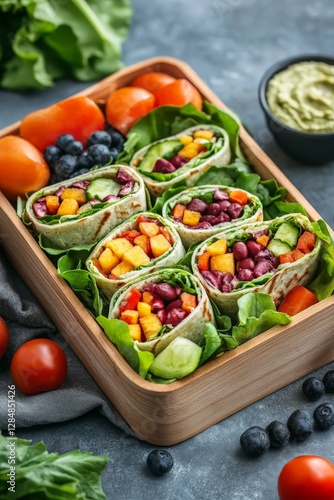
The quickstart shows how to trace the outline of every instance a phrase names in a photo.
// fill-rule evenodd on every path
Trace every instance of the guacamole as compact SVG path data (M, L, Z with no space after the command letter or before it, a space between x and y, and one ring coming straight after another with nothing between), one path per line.
M315 133L323 133L334 132L334 65L316 61L295 63L283 71L275 75L269 82L266 95L268 106L277 119L292 128L306 132Z

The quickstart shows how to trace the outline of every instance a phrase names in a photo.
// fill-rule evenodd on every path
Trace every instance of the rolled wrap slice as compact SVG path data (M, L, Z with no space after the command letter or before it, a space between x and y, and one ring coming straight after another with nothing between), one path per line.
M192 244L206 239L223 230L228 229L231 225L235 226L253 222L262 221L263 217L263 213L262 204L258 197L246 191L241 189L224 186L203 185L184 190L171 198L163 205L162 213L165 218L172 223L179 234L186 249Z
M159 196L175 183L182 180L186 181L187 186L193 186L199 177L213 165L222 166L230 163L231 153L229 137L226 131L219 127L211 125L197 125L187 129L176 135L155 142L139 150L132 158L130 165L139 172L150 192L155 196Z
M86 261L86 267L94 275L98 287L109 300L119 288L139 277L156 271L159 267L172 265L186 254L180 238L174 227L161 216L146 211L132 216L125 222L119 225L100 241Z
M206 322L215 322L211 305L208 297L203 287L192 274L184 270L165 268L151 274L147 277L143 276L122 287L111 299L108 317L125 320L129 325L131 335L140 350L152 352L156 356L176 337L184 337L197 343L201 340Z
M270 294L277 307L286 294L296 285L308 285L316 271L322 244L321 240L314 234L309 219L300 214L290 214L273 220L240 226L218 234L206 240L196 248L192 256L191 265L194 274L202 284L210 297L219 307L223 313L235 318L237 311L237 301L243 294L260 292ZM308 248L298 240L303 233L312 243Z
M94 170L90 172L44 188L35 193L27 200L26 209L27 216L36 232L45 236L56 248L65 249L80 245L90 244L96 242L116 226L132 215L147 208L145 186L141 177L129 167L120 165L114 165ZM66 209L60 210L66 192L75 199L67 203Z

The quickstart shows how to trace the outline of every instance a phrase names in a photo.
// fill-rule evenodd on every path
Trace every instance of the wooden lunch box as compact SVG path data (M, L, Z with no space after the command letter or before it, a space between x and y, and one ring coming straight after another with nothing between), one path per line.
M0 192L0 240L13 265L86 367L109 399L139 438L156 445L172 445L187 439L250 404L326 364L334 360L334 324L332 320L334 303L334 296L322 301L296 316L288 326L277 326L218 358L209 362L184 379L165 385L154 384L143 379L133 371L82 304L66 282L58 276L55 268L20 220L11 204ZM160 57L144 61L124 69L81 92L102 104L111 91L128 84L138 75L151 71L162 71L178 78L186 78L195 85L205 99L222 108L227 108L187 64L169 57ZM320 216L253 140L243 128L240 135L240 144L244 153L262 179L275 178L279 184L288 190L287 200L301 202L312 220L318 220ZM0 136L19 133L17 123L2 130Z

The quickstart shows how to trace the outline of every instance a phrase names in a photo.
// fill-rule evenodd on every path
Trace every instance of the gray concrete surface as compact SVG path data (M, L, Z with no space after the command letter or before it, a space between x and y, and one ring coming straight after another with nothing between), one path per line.
M133 0L134 16L129 37L124 46L123 60L127 65L152 56L169 55L182 59L189 63L221 99L239 115L256 140L328 223L334 228L333 196L334 192L334 162L325 165L307 166L290 159L278 147L267 129L257 98L257 85L265 69L273 63L288 56L306 53L323 53L333 55L334 41L334 5L332 0L296 0L292 2L288 0L212 0L205 2L195 2L190 0L148 1ZM251 425L265 426L275 418L284 422L297 407L312 410L320 403L310 403L302 396L300 380L254 404L187 441L169 448L176 464L168 476L156 478L148 474L145 465L146 456L153 446L125 435L96 412L60 425L51 425L20 430L19 437L45 441L49 451L65 452L77 448L98 454L109 453L109 463L103 476L103 487L108 500L140 500L148 498L199 500L277 500L277 478L282 467L289 459L301 454L318 454L334 461L334 430L314 433L306 442L289 444L281 451L269 451L260 459L250 460L242 455L239 445L239 438L242 432ZM41 92L21 94L0 91L0 127L5 126L30 111L70 95L87 85L67 81L59 83L52 89ZM321 376L330 368L334 368L333 364L317 371L314 375ZM326 398L333 403L333 396Z

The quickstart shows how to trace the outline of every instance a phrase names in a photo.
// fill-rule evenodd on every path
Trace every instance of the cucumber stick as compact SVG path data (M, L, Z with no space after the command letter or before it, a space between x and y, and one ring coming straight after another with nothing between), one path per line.
M180 379L194 371L197 367L201 357L202 349L195 343L183 337L176 337L154 360L151 365L149 371L155 376L166 379L174 379L172 378Z

